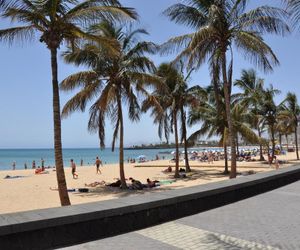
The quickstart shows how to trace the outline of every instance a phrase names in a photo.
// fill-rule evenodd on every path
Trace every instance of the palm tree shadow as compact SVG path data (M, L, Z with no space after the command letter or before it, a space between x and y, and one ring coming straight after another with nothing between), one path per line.
M76 196L83 197L99 197L112 196L115 198L119 198L126 197L134 195L140 195L148 193L156 193L174 189L184 187L183 185L171 186L162 185L154 188L145 188L142 190L132 190L128 189L124 190L117 187L112 187L102 186L94 188L89 188L89 192L84 193L76 192L72 193Z
M213 233L206 233L206 237L201 238L201 244L209 246L213 246L213 249L234 250L239 250L244 249L242 250L259 249L266 249L261 245L253 242L249 242L239 239L228 236L215 234Z
M228 175L229 174L225 174L221 171L219 170L215 170L211 169L213 170L192 170L192 172L188 173L186 173L186 177L185 178L181 178L179 179L186 182L190 181L199 180L199 179L204 180L211 180L218 179L223 177L227 177Z

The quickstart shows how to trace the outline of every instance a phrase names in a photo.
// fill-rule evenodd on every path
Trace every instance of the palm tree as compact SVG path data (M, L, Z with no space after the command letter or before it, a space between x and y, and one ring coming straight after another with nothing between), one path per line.
M188 140L195 141L201 136L205 136L210 139L213 136L219 136L220 138L219 144L223 146L224 150L225 162L225 168L224 173L227 174L229 173L228 169L227 150L228 132L228 128L227 115L226 117L224 94L220 100L219 99L220 103L222 112L218 111L217 101L216 101L211 88L207 88L208 93L209 97L208 102L201 106L194 108L191 112L189 116L189 124L194 125L199 124L200 121L202 124L201 128L192 134ZM233 121L235 136L239 133L244 140L252 143L256 143L260 141L259 137L251 130L249 122L251 121L252 117L250 113L245 111L244 107L238 103L233 100L231 105ZM220 89L220 93L223 93L222 89Z
M190 0L186 5L181 3L172 6L165 10L164 14L177 23L185 25L195 30L195 32L177 37L171 39L162 46L162 53L168 53L178 51L184 47L175 60L184 60L189 67L199 68L206 59L210 60L210 65L219 66L223 81L226 108L226 112L228 123L228 130L231 147L231 178L236 178L236 159L235 136L230 108L231 104L230 97L231 97L233 64L233 45L252 62L266 71L273 71L273 66L279 64L278 60L270 47L263 40L262 35L267 34L279 34L283 35L289 31L289 26L282 20L287 16L284 10L274 7L264 6L245 12L248 0ZM227 60L229 54L231 59Z
M285 110L284 111L284 106L282 106L277 118L277 123L275 127L275 132L277 132L279 137L279 142L281 150L282 148L282 135L284 135L286 139L287 151L288 151L289 146L289 142L288 137L289 135L294 133L294 125L293 116L289 111Z
M292 125L293 130L295 138L296 150L297 160L299 160L298 143L298 137L297 133L298 129L298 121L300 114L300 106L298 105L297 96L294 94L290 92L288 92L286 99L285 97L284 106L284 110L288 111L290 116L290 122Z
M103 22L91 27L90 33L97 37L104 37L109 40L118 45L118 51L114 55L98 42L85 42L82 46L64 53L64 58L67 63L71 63L88 67L90 70L79 72L72 75L63 80L60 86L63 91L73 91L77 86L81 88L79 92L66 103L62 111L63 117L66 117L75 111L84 111L89 101L96 99L90 109L90 117L88 125L89 132L98 132L101 148L105 148L105 117L109 118L114 126L112 149L114 151L116 139L119 137L119 159L121 188L127 188L124 170L124 115L123 104L127 104L129 117L130 121L138 121L140 117L140 108L139 101L136 95L138 92L147 93L143 85L151 83L160 83L158 78L146 72L155 72L155 67L151 60L145 56L145 53L153 53L156 47L151 43L138 41L137 34L148 34L144 29L128 30L110 22Z
M163 83L163 87L156 88L148 97L143 104L142 110L145 112L152 108L152 112L151 114L154 118L154 123L158 123L158 133L160 138L162 138L163 132L168 143L169 140L169 134L174 131L175 141L175 173L174 178L179 178L179 147L178 124L178 115L180 111L180 89L182 82L182 77L175 67L170 64L166 63L162 63L158 68L156 74L162 79Z
M45 44L50 51L51 57L53 100L54 141L55 155L55 160L58 186L61 205L70 205L63 166L63 161L61 137L61 126L60 105L58 81L57 51L64 42L74 45L77 38L88 38L93 39L93 37L87 34L83 29L86 24L91 23L104 18L113 19L124 17L129 18L136 18L137 16L133 9L127 8L123 8L120 3L116 0L95 1L89 0L79 3L75 1L61 0L57 1L51 0L44 1L40 0L15 0L17 1L1 0L0 11L3 12L2 17L10 19L19 23L23 23L24 25L6 29L0 30L0 40L11 43L16 40L23 41L32 41L38 32L40 38L39 41ZM98 36L99 41L111 48L110 42Z
M277 105L276 104L274 100L274 96L278 93L280 93L281 92L275 89L274 89L272 85L271 86L263 91L264 100L260 108L259 114L263 117L262 121L263 125L268 126L270 135L271 136L272 152L272 156L271 154L272 159L274 159L275 151L275 137L276 127L279 121L278 117L280 113L281 108L281 104Z
M259 78L254 68L249 70L242 70L241 78L235 81L233 84L242 90L242 93L234 94L234 98L240 102L242 106L251 111L253 118L252 120L253 128L257 130L259 138L261 138L263 132L262 121L261 123L262 118L259 112L261 106L264 99L263 95L264 87L264 79ZM264 160L263 154L262 143L259 144L260 150L260 161Z
M177 90L175 91L179 92L179 100L178 98L177 103L179 106L180 111L181 133L181 142L183 142L184 148L185 160L185 164L186 172L191 172L191 169L189 164L188 153L187 129L186 110L184 109L188 108L192 108L200 104L200 99L206 98L206 94L205 90L197 86L188 88L187 82L193 70L194 69L192 69L188 71L186 76L184 76L183 69L183 65L182 63L180 72L181 76L181 82L179 81L177 86Z

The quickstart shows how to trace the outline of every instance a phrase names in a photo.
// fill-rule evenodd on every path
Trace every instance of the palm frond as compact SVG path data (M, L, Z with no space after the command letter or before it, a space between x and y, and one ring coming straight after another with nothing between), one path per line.
M6 42L11 45L12 43L17 42L21 42L21 43L33 41L35 37L35 27L32 25L28 26L23 26L11 28L0 30L0 41Z

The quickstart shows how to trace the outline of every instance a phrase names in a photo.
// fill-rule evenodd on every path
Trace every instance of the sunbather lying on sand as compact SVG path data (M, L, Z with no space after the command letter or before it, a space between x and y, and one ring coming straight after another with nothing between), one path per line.
M105 185L105 181L101 181L99 182L95 181L95 182L88 184L85 183L85 186L88 187L95 187L103 185Z
M121 185L121 180L118 179L117 181L110 184L105 184L105 186L114 187L120 187Z
M151 188L158 186L160 186L159 181L156 180L152 181L148 178L147 180L147 184L146 187Z
M128 179L131 180L132 183L129 187L129 189L136 190L142 190L144 186L143 185L140 181L136 180L131 177Z

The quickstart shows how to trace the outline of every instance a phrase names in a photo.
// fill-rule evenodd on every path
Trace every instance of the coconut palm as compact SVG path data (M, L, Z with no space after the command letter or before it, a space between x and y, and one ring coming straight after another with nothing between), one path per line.
M289 112L289 120L292 127L295 138L296 150L297 160L299 160L298 143L298 133L297 135L298 127L298 121L300 114L300 107L298 104L297 96L294 94L290 92L289 92L286 97L284 103L284 110Z
M224 94L220 102L222 112L218 111L217 103L215 97L211 88L207 88L209 96L209 101L205 105L194 108L191 112L189 116L189 124L194 125L202 123L201 128L192 134L188 140L191 141L196 141L199 137L204 136L210 138L213 136L219 136L220 138L219 145L224 147L225 164L225 168L224 173L227 174L229 173L228 169L227 152L227 143L229 139L228 134L228 125L226 113L225 108L225 101ZM239 133L244 140L252 143L256 143L260 141L260 138L251 130L249 121L250 122L252 118L251 113L245 111L244 107L238 103L232 100L232 113L235 136ZM223 93L222 88L220 93Z
M262 122L264 126L268 126L269 130L269 133L271 137L272 151L272 156L271 154L272 159L274 159L275 151L275 137L276 127L278 123L279 119L279 115L282 108L282 104L277 105L274 100L275 95L281 92L275 89L274 89L272 85L270 87L265 89L263 92L264 100L260 108L259 113L262 117L263 117ZM281 116L283 115L281 112Z
M190 74L190 71L186 77L184 77L182 71L181 72L171 64L163 63L158 67L157 74L164 81L163 87L156 88L150 96L143 102L143 110L146 111L150 109L153 110L151 114L154 118L154 122L158 124L158 132L161 139L164 134L167 140L168 142L170 132L174 132L176 149L175 158L175 178L179 178L179 141L178 124L180 121L182 130L181 139L184 143L185 151L186 171L190 171L189 164L188 166L186 123L186 107L190 106L194 106L198 104L198 100L197 97L202 90L199 86L188 88L186 82Z
M279 139L280 149L282 149L282 137L284 134L286 141L287 149L288 151L289 145L289 140L288 136L294 133L294 128L293 115L286 110L285 111L283 106L282 105L282 110L279 111L279 114L277 119L277 123L275 127L275 131L278 135Z
M279 34L283 35L289 31L289 26L282 20L287 16L284 10L274 7L264 6L245 12L248 0L191 0L185 2L188 4L178 3L168 8L164 13L174 22L188 26L196 32L172 38L162 46L162 53L168 53L176 51L181 51L174 61L184 60L189 67L199 68L205 60L209 60L211 65L218 65L223 82L226 105L226 112L228 123L228 130L231 147L231 178L236 177L236 159L235 138L230 107L231 103L230 99L232 86L233 58L233 46L253 63L266 71L273 71L273 66L279 64L278 60L270 47L263 40L262 35L267 34ZM230 55L230 60L227 59Z
M94 38L84 31L84 25L100 20L104 19L136 18L136 14L133 9L122 7L118 0L105 0L96 1L88 0L83 2L63 0L53 1L55 0L17 0L13 1L5 0L1 1L0 9L3 18L6 18L24 25L6 29L0 30L0 41L6 41L10 43L14 41L31 41L38 35L39 41L45 44L49 50L51 55L52 82L53 94L54 147L55 149L55 159L57 178L60 200L62 205L70 205L63 166L63 161L61 139L61 123L58 78L57 51L63 43L75 44L77 38ZM98 40L112 48L112 44L108 41L99 37Z
M186 76L184 76L183 69L183 65L181 65L181 72L180 70L182 80L178 85L177 91L179 92L179 100L178 98L177 103L179 106L180 112L181 134L181 144L183 141L184 149L184 153L186 172L190 172L191 170L189 163L188 154L188 149L187 151L188 146L187 135L187 126L186 109L190 109L196 106L201 104L206 97L206 93L205 90L197 86L188 88L187 82L193 70L193 69L188 71Z
M262 126L262 117L259 113L260 107L264 99L263 95L264 87L264 79L259 78L254 68L249 70L242 70L241 78L235 81L233 84L243 91L242 92L234 95L234 98L243 106L251 112L253 116L252 122L253 128L257 130L259 138L261 137L264 130ZM264 160L262 147L262 143L259 144L260 150L260 161Z
M113 54L99 42L86 42L79 47L64 53L64 58L67 63L71 63L88 67L89 70L76 73L63 80L60 86L63 91L71 91L78 87L80 88L79 92L66 103L62 111L63 117L68 117L73 111L84 111L89 101L95 100L90 108L90 117L88 125L89 131L98 133L100 141L101 148L105 148L105 121L106 117L110 119L114 127L112 146L113 151L119 134L119 160L121 187L126 188L124 168L124 111L123 106L125 103L128 107L128 113L130 121L138 121L140 117L140 107L137 92L147 93L143 85L151 83L159 83L159 79L148 72L155 72L155 67L151 60L145 56L145 53L153 53L156 48L154 44L146 42L139 42L137 35L148 33L142 29L132 30L120 27L113 23L109 22L103 22L91 27L90 33L97 37L104 37L119 45L117 54Z
M178 117L180 110L179 100L180 98L178 91L182 81L182 78L178 71L170 64L166 63L162 63L157 70L157 75L162 78L163 83L164 87L155 89L147 99L143 103L143 111L145 112L152 109L151 116L155 117L153 122L158 124L158 132L160 139L164 135L168 143L169 140L169 134L174 131L175 141L175 173L174 177L177 178L179 177L179 147L178 124Z

